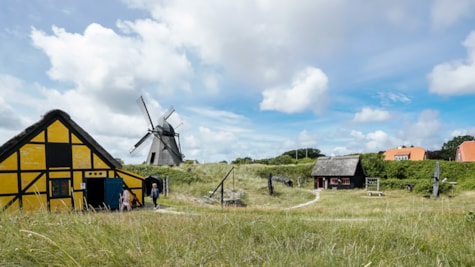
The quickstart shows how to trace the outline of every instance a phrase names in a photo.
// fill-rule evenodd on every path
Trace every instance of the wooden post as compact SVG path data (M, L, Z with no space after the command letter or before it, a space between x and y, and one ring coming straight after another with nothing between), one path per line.
M221 186L221 205L225 204L224 203L224 183L222 183Z
M165 191L164 189L165 193L165 196L168 196L169 190L169 176L166 176L165 179Z

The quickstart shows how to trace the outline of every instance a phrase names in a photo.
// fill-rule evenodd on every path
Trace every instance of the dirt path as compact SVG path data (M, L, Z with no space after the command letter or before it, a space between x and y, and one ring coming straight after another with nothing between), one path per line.
M318 189L314 191L315 193L315 199L312 200L308 202L304 203L288 208L285 209L287 210L294 209L302 207L313 204L314 203L318 201L320 197L320 190Z
M305 203L300 204L292 207L287 208L284 210L289 210L299 208L310 205L320 200L320 189L316 189L318 190L314 190L315 194L315 199L312 200ZM175 211L166 209L165 207L162 207L153 211L155 212L164 213L179 214L190 214L186 212Z

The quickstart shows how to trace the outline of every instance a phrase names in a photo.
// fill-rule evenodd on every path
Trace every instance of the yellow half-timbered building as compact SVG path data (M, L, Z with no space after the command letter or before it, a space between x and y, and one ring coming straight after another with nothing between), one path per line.
M143 190L144 186L144 177L134 173L123 170L122 165L94 140L91 136L72 120L68 114L60 110L52 110L43 116L41 120L26 129L0 147L0 212L15 210L35 210L42 209L51 211L68 210L84 210L88 207L117 209L119 205L119 198L124 184L131 193L137 196L139 206L143 204L144 198Z

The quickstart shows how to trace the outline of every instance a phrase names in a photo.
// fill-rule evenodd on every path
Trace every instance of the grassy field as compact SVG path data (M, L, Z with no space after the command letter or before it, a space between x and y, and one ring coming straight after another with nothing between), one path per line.
M169 195L160 199L163 209L158 212L148 208L138 209L128 213L112 212L53 213L44 212L0 214L0 266L475 266L475 191L456 191L453 197L443 196L435 200L405 191L386 191L384 197L368 197L364 190L319 191L319 200L300 208L291 207L316 199L316 195L309 184L299 188L291 188L275 182L275 194L270 196L266 188L266 180L241 167L226 181L225 188L241 192L247 207L222 207L218 204L203 204L203 199L213 190L230 168L223 166L219 169L215 168L193 170L200 180L192 183L171 183L171 190Z

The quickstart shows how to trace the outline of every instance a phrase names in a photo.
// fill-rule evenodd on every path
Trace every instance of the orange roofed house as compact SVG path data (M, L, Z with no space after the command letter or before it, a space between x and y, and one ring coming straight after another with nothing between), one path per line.
M457 162L475 162L475 141L464 141L463 143L458 146L455 159Z
M413 161L424 160L426 159L426 150L421 147L416 147L412 146L410 147L399 147L390 149L385 152L384 153L384 160L409 160Z

